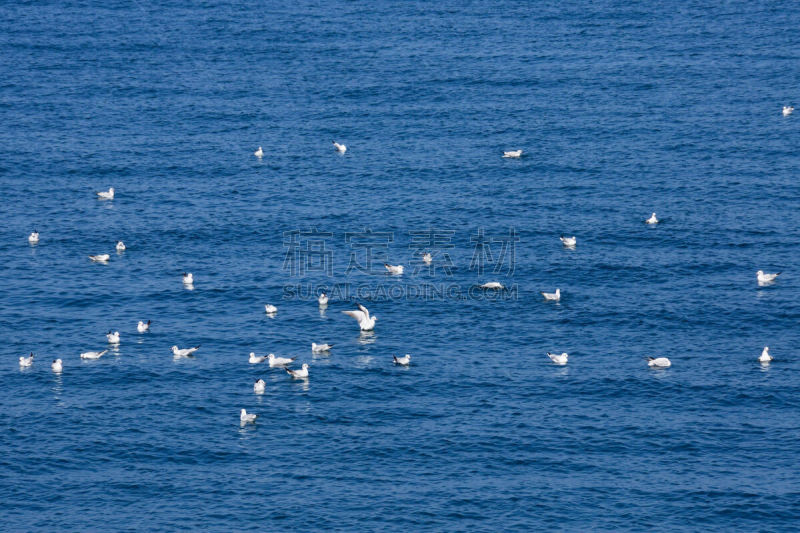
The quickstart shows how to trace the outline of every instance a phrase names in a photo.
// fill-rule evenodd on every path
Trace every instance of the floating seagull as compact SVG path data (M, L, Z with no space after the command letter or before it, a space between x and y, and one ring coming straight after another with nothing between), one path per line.
M32 351L28 357L19 356L19 364L21 368L26 368L32 366L34 359L34 353L33 355Z
M257 394L263 394L265 391L266 382L263 379L259 379L255 381L254 386L254 392Z
M270 367L278 367L287 365L293 362L297 358L287 358L277 357L273 354L270 353L267 357L268 362Z
M559 301L561 296L560 291L561 290L557 288L555 292L554 293L550 293L542 292L541 293L545 299L545 300L554 301Z
M757 276L757 280L759 284L764 284L773 282L781 273L781 272L776 273L772 274L766 274L760 270L756 272Z
M510 151L504 151L503 156L505 158L520 158L523 152L523 150L519 149L520 150Z
M787 116L793 113L794 109L794 107L790 106L783 106L782 111L783 116Z
M671 362L668 358L664 357L652 358L654 357L647 357L649 367L660 367L665 368L671 366Z
M263 151L261 146L260 145L256 151L255 151L253 155L260 159L261 158L263 157Z
M106 336L109 343L114 344L119 344L120 340L120 335L118 331L114 332L109 331L109 332Z
M110 259L110 255L108 254L99 254L97 255L90 255L88 256L90 260L94 262L105 263Z
M148 331L150 327L151 322L149 319L146 323L142 321L138 321L137 329L139 333L144 333Z
M80 354L81 359L98 359L103 355L108 352L107 348L106 350L100 351L101 352L93 351L85 352Z
M318 303L320 306L324 306L328 304L329 299L327 295L325 293L321 293L319 297L318 298Z
M340 144L334 141L333 140L333 144L336 149L339 153L344 154L347 150L347 149L346 145Z
M432 256L430 253L426 252L427 253L423 254L422 259L424 263L429 264L432 262Z
M249 357L249 361L247 361L251 364L258 364L264 362L267 358L267 356L256 356L254 352L250 352Z
M384 265L387 270L390 274L397 275L403 274L404 267L401 265L394 266L387 263L384 263Z
M126 250L126 247L123 241L118 241L115 248L117 252L121 252Z
M240 420L242 424L250 423L254 423L258 415L254 414L248 414L245 409L241 409L240 414Z
M108 191L101 191L96 193L96 194L99 198L100 199L113 199L114 197L114 188L110 187Z
M406 353L403 357L398 357L393 355L393 362L398 365L407 366L411 365L410 364L411 355Z
M549 352L546 352L547 356L551 359L553 363L561 365L567 364L568 360L568 355L566 352L559 354L553 354Z
M52 371L56 373L61 373L63 369L62 361L59 357L59 359L55 359L51 365Z
M560 236L560 240L563 244L564 246L569 247L575 247L577 242L576 236L569 237L565 237L564 235Z
M286 368L287 373L291 376L296 379L304 379L308 378L309 373L308 368L308 364L304 363L301 368L302 369L296 370Z
M37 230L35 230L29 235L28 239L30 244L35 244L39 242L39 234Z
M332 344L326 344L328 343L317 345L318 344L312 342L311 348L313 353L320 353L329 351L333 346Z
M184 284L189 285L193 284L193 277L192 273L188 273L184 272L182 275L182 280Z
M763 364L767 364L771 362L774 358L767 352L769 352L769 348L768 346L763 348L763 350L761 354L758 359L759 362Z
M172 351L175 357L188 357L193 355L200 347L200 345L194 347L185 349L179 349L178 346L173 346Z
M653 212L650 217L650 218L645 221L648 224L655 224L659 223L659 221L656 216L656 214L657 213Z
M360 310L346 311L342 311L343 313L356 319L357 320L362 331L370 331L374 329L377 318L376 316L370 317L369 311L362 304L357 304Z
M277 309L278 310L276 306L270 304L266 304L265 306L265 310L267 314L272 314L277 313Z
M499 290L504 288L504 287L501 283L497 282L488 282L478 286L481 288L486 289L492 289Z

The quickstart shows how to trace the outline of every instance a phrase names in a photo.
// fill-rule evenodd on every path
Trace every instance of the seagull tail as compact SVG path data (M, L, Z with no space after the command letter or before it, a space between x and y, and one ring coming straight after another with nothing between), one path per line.
M398 363L398 360L396 356L394 354L393 357L393 361L396 363Z

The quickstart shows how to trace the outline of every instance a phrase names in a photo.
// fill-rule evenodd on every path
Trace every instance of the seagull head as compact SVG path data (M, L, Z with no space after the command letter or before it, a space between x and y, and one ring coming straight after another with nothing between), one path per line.
M303 371L308 369L308 365L309 364L305 363L302 366Z
M763 271L761 270L757 271L756 274L760 276L763 275Z
M177 345L173 345L175 346L171 346L173 347L171 348L173 352L178 350L178 346Z
M270 361L274 360L275 357L274 354L270 353L267 357Z

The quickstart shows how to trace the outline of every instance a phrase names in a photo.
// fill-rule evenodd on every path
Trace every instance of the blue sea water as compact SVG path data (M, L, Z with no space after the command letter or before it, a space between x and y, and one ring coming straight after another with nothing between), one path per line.
M782 117L781 106L800 104L800 29L793 5L779 2L314 2L110 2L98 4L66 1L6 2L0 5L0 381L0 528L6 531L94 530L587 531L790 531L800 521L800 361L798 115ZM309 381L293 381L284 371L246 363L249 351L289 356L310 364ZM379 318L374 334L360 335L355 321L340 312L362 302ZM80 352L103 349L108 330L120 330L122 343L98 361L81 361ZM173 360L169 347L201 344L196 359ZM784 273L771 287L755 284L758 269ZM495 279L510 288L497 296L473 287ZM651 371L645 356L669 356L672 368ZM334 342L330 356L311 356L310 342ZM314 299L322 286L333 290L329 307L321 312ZM383 260L407 266L402 277L383 275ZM432 271L418 268L421 248L435 251ZM567 367L550 364L546 351L570 352ZM239 426L240 408L259 414L256 425ZM762 368L755 358L769 344L776 361ZM562 302L546 304L538 293L559 288ZM394 367L391 355L412 353L411 367ZM94 191L116 187L114 201L96 200ZM91 264L87 254L111 253L108 265ZM560 234L577 235L576 250L562 247ZM16 360L32 351L37 361L22 371ZM195 274L193 291L181 285L184 270ZM522 159L502 159L502 151L522 148ZM257 377L268 383L264 396L252 393ZM152 332L137 334L136 321L149 319ZM49 371L56 356L65 362L61 376ZM653 228L642 223L654 210L662 222ZM35 227L42 237L35 247L25 239ZM343 157L332 148L333 139L349 146ZM265 302L279 306L273 319L264 314ZM114 254L120 238L129 249Z

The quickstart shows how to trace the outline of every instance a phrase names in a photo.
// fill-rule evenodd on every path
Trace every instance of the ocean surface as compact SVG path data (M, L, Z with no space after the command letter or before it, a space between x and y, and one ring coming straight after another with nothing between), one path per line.
M800 113L782 117L781 106L800 104L800 32L795 5L781 2L337 2L110 1L97 4L70 1L4 2L0 9L0 529L6 531L593 531L788 531L800 528L800 188ZM311 367L307 382L246 360L249 352L295 358ZM357 322L343 313L358 302L379 318L374 333L360 334ZM80 360L80 352L105 349L107 331L120 331L122 341L99 360ZM196 358L175 360L169 348L199 345ZM755 271L784 272L772 285L758 286ZM671 369L648 369L646 356L670 357ZM329 355L312 355L310 342L335 344ZM552 365L547 352L570 353L567 366ZM767 344L776 360L763 368L756 359ZM403 276L387 276L382 263L404 264ZM545 303L538 291L562 291L560 303ZM255 424L239 425L241 408L259 415ZM412 354L411 367L393 366L392 355ZM34 366L20 370L18 357L35 352ZM116 198L98 201L94 193L114 186ZM107 265L91 263L88 254L111 253ZM503 283L502 292L475 288L489 280ZM562 247L559 235L576 235L576 249ZM326 310L315 301L322 289L332 296ZM503 150L525 150L521 159L503 159ZM183 287L181 272L193 272L194 287ZM139 335L135 324L150 319L151 332ZM267 381L263 396L252 391L257 378ZM50 371L54 358L63 358L63 374ZM26 240L35 228L41 233L38 246ZM345 155L336 152L331 141L347 144ZM654 210L662 223L643 224Z

